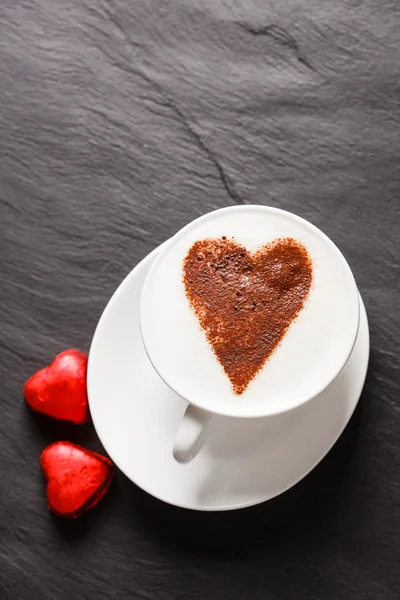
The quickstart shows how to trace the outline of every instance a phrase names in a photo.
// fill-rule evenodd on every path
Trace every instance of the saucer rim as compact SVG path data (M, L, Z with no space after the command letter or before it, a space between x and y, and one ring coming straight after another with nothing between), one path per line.
M114 459L113 451L109 447L100 433L100 428L97 423L96 411L91 391L91 380L95 375L94 356L97 338L104 323L118 298L124 293L125 289L136 275L137 270L142 267L167 244L169 239L154 249L141 260L137 264L127 275L119 285L108 301L98 321L89 349L87 375L87 387L89 407L94 427L101 443L114 464L132 483L151 496L160 501L179 508L201 512L221 512L245 509L261 504L279 496L295 486L313 471L316 467L327 455L339 439L352 417L360 399L364 386L368 368L370 351L370 338L368 317L363 300L359 291L360 311L360 325L361 323L361 313L364 313L365 318L367 353L364 368L356 401L342 427L333 441L310 467L307 471L303 472L300 477L272 496L262 497L241 503L218 505L193 505L171 501L139 484L130 477L125 470L119 466L118 461ZM321 394L325 393L324 389Z

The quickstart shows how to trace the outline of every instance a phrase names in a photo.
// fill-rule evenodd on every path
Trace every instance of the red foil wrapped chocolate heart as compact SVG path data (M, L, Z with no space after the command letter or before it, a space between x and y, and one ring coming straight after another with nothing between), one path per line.
M108 458L79 446L66 441L60 441L52 444L42 451L40 462L47 484L46 490L49 509L58 516L72 518L77 518L96 505L105 494L110 486L113 476L112 463Z
M88 359L86 354L74 349L68 349L57 355L50 365L38 371L25 383L24 394L27 404L35 411L56 419L81 424L86 423L89 419L89 414L86 383L87 363Z

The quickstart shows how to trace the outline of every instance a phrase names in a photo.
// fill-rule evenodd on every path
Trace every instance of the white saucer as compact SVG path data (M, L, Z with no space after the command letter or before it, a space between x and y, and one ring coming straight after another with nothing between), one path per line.
M167 387L153 369L143 347L139 329L139 302L141 289L148 270L157 253L157 249L150 254L126 277L109 302L99 322L91 345L87 379L90 410L97 433L110 458L129 479L148 493L170 504L191 509L216 511L247 507L273 498L294 485L309 473L327 453L341 434L356 407L365 379L369 355L369 335L366 311L361 299L361 320L357 341L346 367L326 391L297 411L272 419L243 420L215 417L207 442L197 457L187 465L177 464L172 455L173 438L187 404Z

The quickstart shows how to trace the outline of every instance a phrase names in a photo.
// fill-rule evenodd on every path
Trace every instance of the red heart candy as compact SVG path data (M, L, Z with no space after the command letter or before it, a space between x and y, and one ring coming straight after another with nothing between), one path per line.
M87 361L87 355L75 349L68 349L56 356L50 365L38 371L25 383L24 394L26 401L31 408L35 411L56 419L72 422L76 424L81 424L89 421L89 414L86 383Z
M49 509L55 514L62 517L77 518L96 505L108 490L113 477L112 463L108 458L77 445L64 441L60 441L52 444L42 451L40 462L47 484L46 490Z

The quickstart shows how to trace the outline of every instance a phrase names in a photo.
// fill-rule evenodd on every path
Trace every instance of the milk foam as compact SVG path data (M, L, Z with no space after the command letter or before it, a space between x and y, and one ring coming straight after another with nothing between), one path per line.
M146 349L153 365L167 384L181 396L205 409L240 416L254 416L286 410L316 395L336 376L344 365L354 344L358 328L359 310L358 292L351 272L344 258L336 247L324 234L304 220L284 211L256 206L242 206L215 211L191 223L170 240L155 261L148 275L142 292L141 311L141 329ZM313 262L313 283L304 307L285 335L281 343L242 395L235 395L230 382L207 340L189 304L183 284L182 267L185 256L195 241L223 236L232 237L252 252L261 246L277 238L291 237L305 246Z

